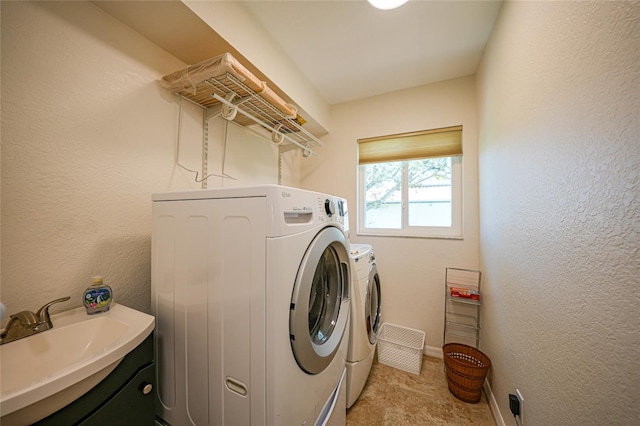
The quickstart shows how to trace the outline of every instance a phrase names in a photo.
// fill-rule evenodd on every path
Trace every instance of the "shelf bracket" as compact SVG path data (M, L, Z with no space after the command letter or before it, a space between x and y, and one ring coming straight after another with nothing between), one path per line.
M283 136L283 138L292 143L303 149L303 156L308 157L311 155L317 155L316 153L306 146L291 138L287 135L283 133L278 132L272 125L268 124L251 114L245 111L241 108L224 98L215 93L212 93L211 96L223 104L231 107L235 107L239 113L244 115L258 124L272 132L277 132Z
M284 134L279 131L284 127L282 124L278 124L275 128L271 135L272 142L277 145L278 145L284 141Z
M237 114L238 110L238 106L233 104L232 101L238 94L231 92L224 97L227 102L222 104L221 115L226 120L230 121L234 120Z

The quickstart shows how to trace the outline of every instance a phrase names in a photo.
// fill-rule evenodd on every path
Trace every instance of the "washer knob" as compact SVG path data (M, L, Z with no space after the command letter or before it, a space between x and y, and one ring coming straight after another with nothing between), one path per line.
M148 395L152 391L153 387L152 384L147 383L147 384L142 387L142 392L144 395Z
M328 215L331 216L336 213L336 206L334 201L329 199L326 199L325 202L325 210Z

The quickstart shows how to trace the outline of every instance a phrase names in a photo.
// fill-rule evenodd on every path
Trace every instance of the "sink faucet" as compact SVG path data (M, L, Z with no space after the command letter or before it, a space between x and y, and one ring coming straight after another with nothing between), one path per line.
M71 298L68 296L48 302L35 313L28 311L22 311L16 314L10 316L10 320L5 328L0 334L0 345L51 329L53 326L49 312L49 307L54 304L67 301Z

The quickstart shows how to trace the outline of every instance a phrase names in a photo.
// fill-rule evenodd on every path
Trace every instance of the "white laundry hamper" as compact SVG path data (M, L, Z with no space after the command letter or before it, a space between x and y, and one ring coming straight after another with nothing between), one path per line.
M379 333L377 346L378 356L378 361L383 364L406 371L413 374L419 375L421 371L423 350L424 348L425 334L423 331L392 324L383 323Z

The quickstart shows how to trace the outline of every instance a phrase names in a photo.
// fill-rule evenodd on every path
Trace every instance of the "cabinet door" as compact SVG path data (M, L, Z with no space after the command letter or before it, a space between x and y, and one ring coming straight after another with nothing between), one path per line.
M142 370L123 388L93 414L80 424L87 426L97 426L130 425L143 426L147 425L152 426L155 424L154 415L154 392L143 393L145 386L155 383L155 363Z

